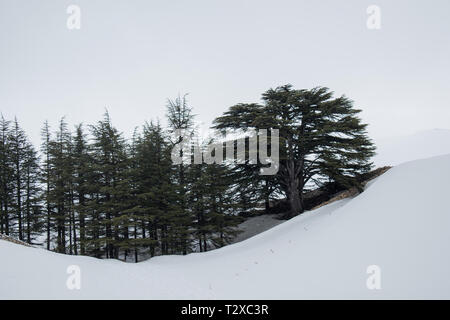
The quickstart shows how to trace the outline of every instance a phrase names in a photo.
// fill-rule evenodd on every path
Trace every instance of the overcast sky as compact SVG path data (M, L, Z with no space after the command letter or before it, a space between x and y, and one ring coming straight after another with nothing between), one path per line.
M373 138L402 135L433 128L450 128L450 0L419 1L407 0L340 0L281 1L209 0L151 0L107 0L0 0L0 110L7 119L17 116L22 126L35 143L39 143L39 131L46 118L54 126L63 115L71 125L81 122L92 123L99 120L107 107L115 125L127 134L146 120L164 118L166 99L175 97L180 93L187 93L199 121L208 124L232 105L241 102L258 102L262 93L269 88L289 83L298 88L327 86L338 94L345 94L355 101L355 105L363 110L362 119L369 124L369 132ZM66 25L67 7L73 3L81 8L81 30L69 30ZM369 30L366 25L368 5L379 5L381 12L381 30Z

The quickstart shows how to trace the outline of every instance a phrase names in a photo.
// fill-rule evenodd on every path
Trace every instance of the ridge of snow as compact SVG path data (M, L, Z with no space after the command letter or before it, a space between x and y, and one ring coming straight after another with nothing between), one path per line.
M100 260L88 257L62 255L35 248L28 248L0 240L0 299L30 298L87 299L297 299L307 298L370 299L412 298L437 299L450 299L450 215L448 197L450 174L450 155L427 159L408 162L393 168L371 183L363 193L352 199L345 199L303 214L244 241L205 253L196 253L185 256L160 256L138 264L130 264L112 260ZM369 290L365 284L369 275L365 272L370 264L381 267L381 290ZM69 290L66 286L68 265L78 265L81 270L81 290Z

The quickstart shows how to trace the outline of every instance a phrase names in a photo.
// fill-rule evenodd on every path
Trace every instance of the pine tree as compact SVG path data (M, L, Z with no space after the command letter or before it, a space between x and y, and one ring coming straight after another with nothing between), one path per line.
M173 134L178 132L185 136L192 136L194 132L194 115L192 112L192 107L189 106L187 100L187 94L182 97L178 96L175 100L168 100L167 109L167 117L169 124L169 133ZM189 251L189 236L187 231L192 223L192 217L187 207L186 198L186 165L182 161L178 166L177 172L175 177L178 187L180 212L177 219L179 224L175 226L179 233L178 237L181 239L181 247L184 255ZM171 141L173 146L181 143L183 138L180 136L175 136L173 140ZM180 158L183 159L185 155L183 153L183 148L180 148L179 153Z
M41 165L41 184L43 184L45 189L42 193L41 199L45 204L45 214L46 246L47 250L50 250L51 246L52 213L50 196L50 192L51 184L50 179L52 172L51 173L50 150L50 143L51 137L50 126L46 120L43 127L41 130L41 137L42 141L41 148L41 152L43 155L43 162Z
M39 166L37 154L15 118L12 128L9 122L2 117L0 125L1 132L0 151L0 177L1 189L0 198L1 204L0 227L2 233L11 234L21 240L31 243L34 239L36 234L40 232L40 214L39 191Z
M145 233L149 238L142 243L149 246L151 257L159 252L163 254L185 252L189 251L189 222L186 218L186 212L182 210L179 189L176 181L179 171L175 169L171 162L171 147L166 135L159 124L149 123L144 126L142 135L136 143L136 164L137 202L136 214L142 222L143 239Z
M359 176L371 168L370 157L375 150L351 101L344 97L334 98L329 89L293 90L289 85L269 90L263 94L263 104L239 104L215 120L215 128L221 130L278 129L280 133L280 170L273 176L260 175L263 163L251 163L247 158L243 164L227 161L220 163L172 164L172 150L182 141L180 136L171 137L178 129L186 136L195 137L192 108L187 104L186 96L168 101L167 114L170 126L166 131L159 123L147 122L139 133L136 129L130 144L112 124L107 112L101 121L90 127L90 135L85 133L82 125L76 126L74 135L68 130L64 117L59 123L58 130L52 136L48 123L43 124L41 160L16 120L12 123L2 118L0 122L0 231L33 244L37 234L46 233L46 247L61 253L92 255L101 258L129 258L132 254L136 262L145 255L186 254L195 250L206 251L229 244L237 233L238 213L269 208L270 199L285 195L290 204L289 216L300 213L304 208L302 196L307 187L331 182L337 189L358 186ZM183 153L186 149L180 148L178 156L185 158L193 155ZM251 138L245 137L244 142L248 146ZM204 143L202 150L209 150ZM233 153L238 149L235 143Z
M73 149L72 160L74 177L73 178L74 183L73 187L74 195L74 212L77 212L78 216L79 234L79 246L81 255L85 255L86 251L85 247L86 241L86 217L88 214L87 204L89 192L89 184L93 175L91 165L92 160L89 151L89 147L86 136L84 132L83 125L79 124L75 129L75 134L73 144Z
M52 215L54 220L57 238L56 243L56 251L60 253L66 253L67 249L67 235L71 235L67 231L67 227L70 226L71 209L72 205L71 200L72 189L71 191L73 173L72 175L71 142L71 135L67 128L67 124L63 117L59 123L59 127L54 140L50 140L49 145L49 150L50 172L49 178L50 184L49 197L50 207L55 209Z
M0 232L9 235L10 233L10 223L12 212L12 208L14 201L14 168L12 158L13 150L12 150L10 130L10 121L7 121L2 115L0 123Z
M39 183L40 173L39 160L36 152L31 144L27 143L25 147L24 162L23 164L24 168L24 190L25 194L24 201L25 227L26 241L31 244L34 238L42 232L42 223L40 197L40 188Z
M215 248L223 246L230 242L237 232L236 227L240 220L235 213L236 206L234 205L236 191L233 173L228 164L224 163L219 163L207 164L203 161L200 163L194 163L189 166L187 171L188 183L188 206L194 218L193 228L199 251L206 251L213 247ZM214 143L214 139L207 142L200 143L199 138L197 138L195 143L199 149L206 153L208 144Z
M366 134L366 127L356 115L361 111L353 108L353 102L344 96L334 98L333 93L326 88L319 87L309 90L294 90L290 84L266 91L262 97L264 104L239 104L232 107L222 116L215 120L215 128L223 130L232 129L238 130L279 128L280 140L280 167L276 177L276 184L280 191L286 195L290 206L288 218L304 211L303 192L308 183L320 184L326 179L331 179L347 185L357 185L356 175L368 171L371 166L369 159L374 153L374 147Z
M24 181L24 162L26 150L26 138L25 134L19 125L17 119L15 119L13 125L11 132L11 150L12 160L14 168L15 190L15 198L14 209L15 219L17 222L17 233L19 240L24 240L24 234L23 229L24 224L23 217L23 206L22 199L23 201Z
M228 166L224 164L209 164L206 169L206 184L207 188L206 197L206 206L208 209L208 216L210 228L210 241L214 248L218 248L226 245L230 243L238 233L237 226L242 220L234 213L234 188L235 184L234 180L234 175ZM205 251L209 248L205 245Z
M127 167L126 143L121 134L117 129L113 127L108 113L106 112L103 120L98 122L96 126L91 126L91 132L93 136L92 155L93 165L97 180L96 184L97 192L95 201L92 208L95 212L93 219L98 219L104 227L105 236L102 241L105 244L104 253L107 258L118 258L119 254L119 247L116 245L119 240L119 228L122 211L121 199L123 191L120 188L122 180L126 179Z

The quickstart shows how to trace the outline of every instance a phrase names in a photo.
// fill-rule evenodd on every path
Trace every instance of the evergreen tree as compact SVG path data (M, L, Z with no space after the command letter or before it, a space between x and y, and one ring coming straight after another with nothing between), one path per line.
M12 159L13 150L12 150L10 130L10 121L6 121L2 114L0 125L0 200L0 232L8 235L10 234L11 214L12 208L14 201L14 168Z
M169 133L173 134L178 131L182 135L191 137L194 133L194 116L192 112L192 108L188 105L186 94L182 97L178 96L175 100L168 100L167 109L167 117L169 124ZM189 246L187 239L189 238L187 231L192 223L192 217L187 207L186 198L186 164L182 161L179 165L175 179L178 186L180 214L177 218L178 222L176 229L180 232L179 236L182 242L181 245L183 251L183 255L187 253ZM180 136L175 136L172 141L172 145L180 144L183 138ZM180 148L179 155L182 160L185 157L183 148Z
M344 96L333 98L333 93L326 88L319 87L309 90L294 90L290 84L266 91L262 97L264 104L240 104L233 106L222 116L215 120L215 128L223 130L230 129L241 130L279 128L280 138L280 167L276 177L276 182L279 190L285 194L290 206L289 217L300 213L304 211L303 196L303 191L308 183L320 184L324 179L331 179L347 185L357 185L356 175L368 171L371 166L369 159L374 153L374 148L365 131L366 126L356 115L361 111L353 108L353 102Z
M22 201L24 196L23 192L24 190L24 182L25 178L24 163L26 155L26 138L25 134L19 125L16 118L14 121L13 127L10 134L11 136L10 140L12 161L13 162L15 185L15 194L14 209L15 219L17 222L17 233L19 240L24 240L24 232L23 209L23 205Z
M89 185L92 181L93 174L91 165L92 161L89 151L89 147L86 136L84 132L83 125L79 124L75 129L75 134L73 143L72 166L73 164L74 184L73 188L74 192L74 212L78 212L79 242L80 254L82 255L86 254L85 244L86 240L86 217L88 214L88 209L87 204L89 193Z
M321 185L330 181L340 188L358 186L358 177L372 167L369 160L375 149L365 133L365 126L357 116L359 112L346 97L334 98L329 89L295 90L289 85L269 90L263 94L263 104L238 104L215 120L215 128L224 131L274 128L280 131L280 162L278 172L272 176L259 175L263 164L250 162L249 149L245 149L247 159L242 163L234 163L227 160L221 163L172 163L172 150L182 142L180 136L170 137L179 129L185 137L195 138L192 109L183 96L168 102L167 113L169 127L166 131L159 123L147 122L139 133L136 129L130 144L112 124L107 112L86 134L82 125L76 126L74 134L69 131L64 118L60 120L58 130L52 136L48 122L44 123L40 158L16 120L12 123L2 117L0 123L0 231L33 244L37 235L46 234L46 247L61 253L90 255L97 257L130 259L131 254L136 262L144 255L186 254L195 250L206 251L229 244L237 233L237 226L241 221L237 213L269 208L270 199L286 196L290 205L289 217L303 210L303 192L311 185ZM176 149L182 159L194 155L184 154L186 148ZM212 140L199 149L206 151ZM238 152L238 143L234 143L233 154ZM251 138L245 137L244 144L248 146Z
M191 164L188 168L188 206L194 218L194 222L193 227L195 236L197 240L197 246L200 251L206 251L213 247L215 248L223 246L230 242L237 232L236 227L240 220L235 213L237 205L234 205L236 191L233 173L225 162L219 164L215 163L211 164L206 164L203 160L200 164ZM207 141L210 143L199 143L197 138L196 146L206 152L208 144L212 144L214 140Z
M37 154L32 146L28 141L16 118L10 128L10 122L2 117L0 125L1 135L0 140L0 179L1 189L0 198L1 204L0 227L0 231L17 237L18 239L31 243L39 232L40 214L39 191L39 166Z
M92 219L97 219L104 228L105 237L103 238L104 248L104 253L107 258L118 258L119 254L119 247L116 245L119 240L119 228L122 211L121 199L123 192L119 187L121 185L122 180L126 179L127 167L127 163L126 144L124 139L117 129L113 127L108 113L105 113L103 120L98 122L96 126L91 126L91 132L93 137L92 152L93 167L96 181L95 186L97 191L95 201L91 207L95 213Z
M243 220L235 214L234 197L235 184L233 180L234 176L232 172L228 166L223 164L209 164L206 169L206 177L205 181L207 188L206 199L207 217L210 234L210 242L215 249L226 245L230 243L238 233L237 226ZM208 246L203 246L205 251L208 249Z
M41 137L42 141L41 148L41 152L43 155L43 161L41 165L41 183L44 187L45 190L43 191L41 196L42 200L45 204L45 220L46 242L46 246L47 250L50 250L51 246L52 213L50 194L51 183L50 180L51 175L50 148L50 143L51 137L50 126L46 120L43 127L41 130Z
M24 204L25 226L26 242L31 244L35 237L41 233L43 224L40 200L40 187L39 183L40 173L39 160L36 152L31 144L27 143L25 147L24 164L23 162L24 170Z
M150 247L150 255L152 256L158 253L162 254L186 252L189 241L189 222L186 218L186 212L182 210L177 175L179 171L174 168L171 162L171 147L166 135L159 124L148 123L144 126L142 135L136 143L136 166L137 200L138 206L136 212L142 222L143 239L145 233L149 239L143 242Z
M66 253L67 245L67 235L71 234L67 232L67 228L70 224L72 204L72 179L73 175L72 171L71 144L71 135L67 128L67 124L63 118L59 121L59 126L55 139L49 141L49 165L50 169L49 182L50 188L48 197L49 197L50 208L54 208L51 215L54 220L54 224L57 238L56 243L56 251L60 253ZM69 247L69 250L73 248Z

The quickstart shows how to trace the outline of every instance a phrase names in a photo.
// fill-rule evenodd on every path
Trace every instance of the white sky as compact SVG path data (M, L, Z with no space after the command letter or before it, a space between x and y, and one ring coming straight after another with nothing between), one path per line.
M337 93L348 95L363 112L362 116L373 138L407 134L431 128L450 128L450 0L419 1L407 0L318 0L314 1L210 0L122 1L90 0L0 0L0 110L8 119L16 116L35 144L39 143L39 131L46 118L55 127L60 117L65 116L71 125L81 122L92 123L100 119L105 109L109 111L115 125L129 136L135 126L141 126L145 120L164 118L166 99L187 91L198 120L208 124L232 105L241 102L258 102L262 93L271 87L291 83L297 88L309 88L320 85L329 87ZM367 8L371 3L381 7L381 30L370 30L366 28ZM71 3L81 7L81 30L68 30L66 9Z

